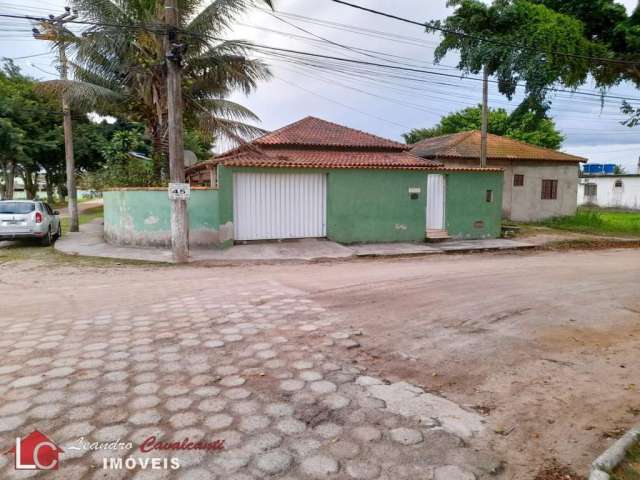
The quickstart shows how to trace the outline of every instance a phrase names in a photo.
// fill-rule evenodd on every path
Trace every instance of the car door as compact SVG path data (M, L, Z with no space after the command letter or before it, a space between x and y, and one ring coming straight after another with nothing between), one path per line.
M46 214L47 214L49 220L51 231L54 235L58 232L59 222L59 216L55 215L54 214L53 209L46 203L42 203L43 206Z

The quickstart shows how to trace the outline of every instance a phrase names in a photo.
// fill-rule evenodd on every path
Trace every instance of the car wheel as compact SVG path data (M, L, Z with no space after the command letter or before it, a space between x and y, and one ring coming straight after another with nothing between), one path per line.
M50 226L45 237L42 238L41 243L44 246L50 246L53 242L53 237L51 231L51 229Z
M61 224L59 223L55 237L55 240L59 240L57 239L61 238L62 234L61 228Z

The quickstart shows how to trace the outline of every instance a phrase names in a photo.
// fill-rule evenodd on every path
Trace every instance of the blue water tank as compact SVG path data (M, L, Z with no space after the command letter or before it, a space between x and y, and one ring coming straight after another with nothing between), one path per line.
M616 165L614 164L605 164L604 167L604 173L607 174L613 175L615 172Z
M602 174L604 170L604 165L600 164L594 164L588 163L583 165L583 170L585 174Z

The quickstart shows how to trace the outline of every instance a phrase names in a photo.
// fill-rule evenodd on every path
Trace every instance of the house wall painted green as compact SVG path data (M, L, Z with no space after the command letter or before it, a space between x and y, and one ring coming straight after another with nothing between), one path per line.
M250 172L323 173L327 175L327 236L331 240L343 243L392 242L425 241L426 223L427 171L418 170L338 169L331 170L311 169L283 169L226 167L218 166L218 177L220 192L220 219L225 222L233 222L233 173ZM501 229L502 172L445 172L447 188L445 214L449 235L454 238L471 239L499 237ZM410 189L421 189L418 198L411 198ZM487 189L493 192L492 202L486 202Z
M107 242L119 245L154 246L171 246L170 217L170 203L166 189L123 189L104 192L104 232ZM189 243L193 246L215 246L226 243L230 245L233 232L232 226L221 223L219 212L219 192L215 190L197 190L193 189L188 203L189 231Z
M460 239L496 238L500 236L501 232L502 193L503 183L502 173L494 172L479 173L473 172L456 172L447 174L445 214L447 230L450 237ZM487 201L487 191L491 191L491 202Z

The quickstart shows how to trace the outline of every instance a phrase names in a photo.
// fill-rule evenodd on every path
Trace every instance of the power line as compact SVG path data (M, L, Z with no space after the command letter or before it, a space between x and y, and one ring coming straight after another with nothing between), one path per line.
M525 45L500 42L489 38L452 30L409 19L392 14L376 10L341 0L331 0L331 1L360 10L406 23L420 26L426 29L436 30L445 33L489 43L492 43L501 46L521 49L526 50L533 50L532 48ZM640 65L640 62L598 57L560 52L551 50L545 53L551 53L572 58L576 58L604 63L613 63L634 66Z
M428 74L450 78L469 80L483 82L481 78L466 76L462 76L436 71L397 65L391 65L346 58L299 51L290 49L281 48L249 42L237 42L243 43L248 47L263 49L325 59L352 63L369 66L418 73ZM68 23L74 23L95 26L106 26L108 27L149 31L149 32L164 35L168 34L166 30L163 26L152 27L136 24L132 24L128 25L74 20ZM640 98L633 98L586 92L560 89L551 89L552 91L599 98L600 99L605 98L632 101L640 101ZM198 38L202 40L208 40L223 41L224 39L208 35L202 35L182 30L178 30L182 34ZM18 15L0 14L0 17L4 17L41 21L45 21L48 19L23 15ZM491 83L497 84L497 81L492 80Z

